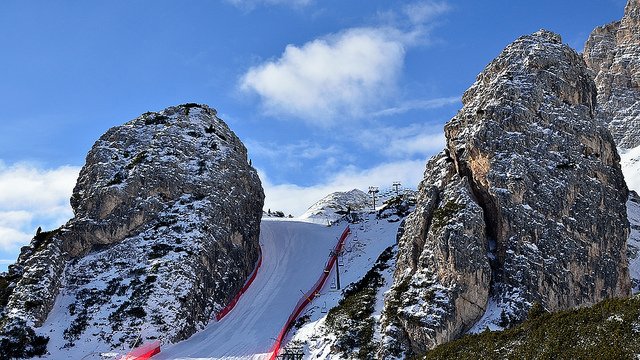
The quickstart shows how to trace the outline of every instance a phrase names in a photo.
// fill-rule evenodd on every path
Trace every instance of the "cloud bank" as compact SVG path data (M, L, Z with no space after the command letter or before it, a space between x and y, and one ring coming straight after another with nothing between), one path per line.
M17 252L20 247L27 244L33 236L37 227L41 225L44 230L53 229L63 224L73 216L69 202L80 168L71 166L64 166L53 169L42 169L32 164L22 163L7 165L0 160L0 258L6 257Z

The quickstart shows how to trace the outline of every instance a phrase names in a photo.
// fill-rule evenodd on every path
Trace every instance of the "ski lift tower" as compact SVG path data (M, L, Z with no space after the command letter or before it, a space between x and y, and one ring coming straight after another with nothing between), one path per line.
M395 190L396 194L396 197L400 196L399 195L399 189L401 185L401 182L398 181L394 181L392 185Z
M341 290L340 277L340 266L341 266L339 258L343 255L343 250L341 250L337 252L335 250L331 250L330 255L331 257L335 256L336 260L335 262L336 268L336 280L337 290Z
M379 194L379 188L376 186L370 186L369 189L369 194L371 194L373 201L373 209L375 212L376 206L376 197L378 192Z

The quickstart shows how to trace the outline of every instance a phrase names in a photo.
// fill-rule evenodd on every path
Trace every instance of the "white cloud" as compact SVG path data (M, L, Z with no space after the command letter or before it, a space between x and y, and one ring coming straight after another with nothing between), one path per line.
M361 146L372 151L377 151L390 158L403 158L419 156L423 158L431 156L444 148L445 144L445 137L441 127L435 128L431 125L427 124L412 124L404 127L399 127L385 126L373 127L353 133L352 138Z
M279 210L297 217L303 213L318 200L335 191L346 191L357 188L364 191L370 186L390 187L394 181L399 181L406 187L416 187L422 179L426 162L425 158L420 160L406 160L382 164L369 169L358 169L354 167L350 167L323 182L310 186L305 187L292 184L273 184L264 171L258 170L266 196L264 209Z
M405 5L403 9L403 14L410 20L412 24L418 25L422 25L449 11L451 8L445 1L422 1Z
M80 169L78 167L64 166L53 169L43 169L31 164L20 163L9 166L0 161L0 252L7 252L13 256L19 247L28 243L38 226L42 226L45 230L54 228L61 225L73 216L69 201L74 186Z
M433 109L455 104L461 104L461 98L456 96L457 97L448 97L431 99L421 100L411 100L402 102L398 105L374 112L371 116L380 117L401 114L413 110L420 110Z
M290 170L297 170L305 168L309 171L324 173L332 170L336 168L340 161L351 160L350 154L345 154L344 150L334 145L323 145L307 141L300 141L295 143L283 144L272 142L261 142L253 140L246 140L245 144L249 150L250 157L253 159L254 165L260 166L261 161L268 161L271 166L286 172Z
M390 156L394 156L398 157L403 155L407 156L418 155L431 155L440 151L445 147L445 140L444 133L435 134L429 133L418 133L418 134L396 138L391 140L385 150L386 153Z
M429 33L434 27L437 21L437 17L441 16L451 10L451 6L445 1L438 1L426 0L405 4L399 9L383 11L379 11L377 15L380 21L397 29L402 29L405 33L406 42L414 45L419 44L430 44Z
M378 18L385 24L372 27L353 28L307 42L301 46L288 45L280 57L250 68L240 79L240 89L258 95L266 112L271 115L284 115L296 117L311 124L325 127L334 125L346 119L363 118L371 114L386 115L407 111L413 108L430 108L438 105L438 100L409 102L384 110L397 94L397 83L402 72L407 48L421 44L427 44L431 26L430 22L436 17L448 11L449 7L445 1L421 1L402 6L399 11L388 11Z
M405 47L395 29L367 28L349 29L342 33L309 42L300 47L289 44L279 59L252 68L241 78L241 88L246 91L252 91L259 94L268 113L292 115L319 125L333 125L339 116L356 117L364 114L365 110L380 99L384 99L395 90L397 78L404 61Z
M314 159L338 154L340 151L335 145L325 146L307 141L300 141L295 143L285 144L279 144L274 142L270 143L265 143L252 140L248 140L244 142L252 155L274 159L281 159L285 157L292 156L303 159Z
M22 246L28 244L30 240L35 233L35 229L33 232L29 233L19 230L15 228L0 226L0 250L8 253L17 255L17 250Z

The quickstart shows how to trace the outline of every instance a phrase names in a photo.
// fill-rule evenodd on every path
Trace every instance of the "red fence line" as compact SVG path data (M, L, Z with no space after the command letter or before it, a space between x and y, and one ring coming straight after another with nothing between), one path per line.
M271 355L270 360L276 359L278 352L281 348L282 342L295 321L304 309L321 290L330 274L331 269L337 260L337 254L342 250L345 241L350 232L349 226L347 226L336 245L332 254L324 268L323 272L318 280L310 290L299 300L294 309L281 330L271 351Z
M262 251L260 247L259 252L259 258L255 267L253 271L244 285L236 295L230 302L227 306L226 306L219 312L215 316L216 320L219 321L227 315L235 306L241 297L246 291L255 279L255 278L262 263Z
M153 341L155 342L145 344L139 347L132 350L124 356L119 359L121 360L145 360L150 358L154 355L160 353L160 341Z

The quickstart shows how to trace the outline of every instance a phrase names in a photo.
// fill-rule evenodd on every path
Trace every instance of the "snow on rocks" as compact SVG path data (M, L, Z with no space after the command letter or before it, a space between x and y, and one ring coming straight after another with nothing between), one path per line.
M615 145L605 123L596 116L596 87L580 55L560 41L561 36L543 30L519 38L490 63L463 97L464 108L445 126L448 147L429 162L419 192L417 210L407 219L406 230L400 242L398 262L392 290L386 304L391 323L387 353L419 354L464 334L485 314L492 295L496 305L505 304L505 317L516 322L525 318L528 308L535 302L552 311L594 303L607 297L629 295L630 289L626 252L628 229L625 204L627 195ZM513 294L518 301L508 300Z
M221 309L237 292L253 269L259 253L258 235L264 196L257 173L249 164L245 147L211 107L195 104L183 104L158 112L146 113L128 123L108 130L90 150L71 199L75 217L53 235L36 242L38 235L13 268L16 275L15 286L6 306L4 316L8 319L24 320L41 335L50 338L47 358L80 358L92 352L108 352L130 348L140 341L160 339L167 344L185 339L208 323L214 311ZM29 274L42 271L37 269L51 269L35 280Z

